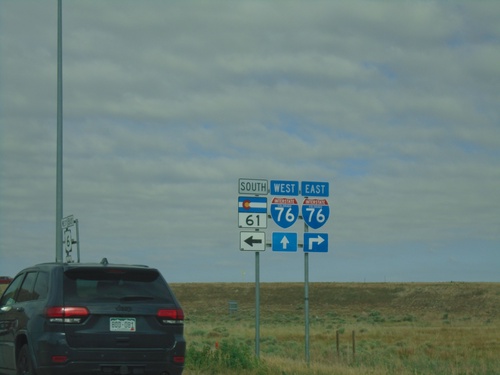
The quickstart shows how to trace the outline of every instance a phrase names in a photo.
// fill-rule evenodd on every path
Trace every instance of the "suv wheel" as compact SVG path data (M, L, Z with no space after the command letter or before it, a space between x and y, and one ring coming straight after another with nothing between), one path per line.
M17 375L34 375L36 374L34 369L33 368L27 344L24 344L21 348L18 355L17 362Z

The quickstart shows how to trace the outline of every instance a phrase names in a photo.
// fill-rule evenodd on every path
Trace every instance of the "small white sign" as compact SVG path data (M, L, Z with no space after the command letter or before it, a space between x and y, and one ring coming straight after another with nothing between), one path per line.
M266 245L265 232L259 232L256 231L252 232L240 232L240 250L245 251L265 251Z
M268 181L264 179L248 179L240 178L238 182L238 190L239 194L260 195L268 195Z
M74 219L73 215L71 215L66 217L61 220L61 226L63 229L68 228L74 225Z
M66 252L71 252L72 250L72 240L71 231L70 229L66 229L64 232L65 241L65 248Z
M239 227L242 228L256 228L260 229L267 228L267 214L259 213L255 214L239 213L238 222Z

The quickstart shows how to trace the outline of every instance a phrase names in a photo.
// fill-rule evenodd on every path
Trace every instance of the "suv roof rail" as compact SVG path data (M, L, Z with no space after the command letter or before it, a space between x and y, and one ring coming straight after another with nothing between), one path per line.
M102 259L100 263L103 265L108 265L109 263L106 257L102 258Z

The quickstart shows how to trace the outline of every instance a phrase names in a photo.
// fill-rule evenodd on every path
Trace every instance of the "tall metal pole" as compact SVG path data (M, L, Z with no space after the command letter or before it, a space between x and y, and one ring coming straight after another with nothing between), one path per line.
M58 0L58 4L57 55L57 149L56 192L56 231L55 236L56 254L55 261L61 263L63 262L63 253L62 230L61 222L63 218L63 136L63 130L62 117L63 113L62 108L62 93L63 89L62 84L62 0Z

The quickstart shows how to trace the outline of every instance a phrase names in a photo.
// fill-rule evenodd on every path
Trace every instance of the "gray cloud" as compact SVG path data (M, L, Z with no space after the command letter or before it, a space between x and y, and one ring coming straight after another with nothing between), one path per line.
M193 280L241 280L242 271L253 273L251 254L239 252L236 204L238 177L330 181L332 216L324 230L330 234L331 250L316 266L319 280L388 277L405 280L481 279L498 281L497 272L476 271L498 261L500 128L498 103L500 99L500 31L495 16L499 9L495 3L393 2L233 2L90 1L82 3L64 3L64 175L65 213L79 217L85 260L97 260L103 254L123 262L150 263L167 270L174 280L188 280L193 268ZM30 2L2 2L0 9L0 273L12 274L16 267L53 259L55 203L56 48L56 6ZM297 280L280 263L300 270L301 254L277 255L268 250L263 267L270 280ZM421 252L437 262L434 272L402 271ZM338 268L338 275L328 274L337 261L345 262L352 255L356 260L352 274ZM376 254L388 265L376 272L369 269ZM476 270L460 269L473 259ZM268 233L280 229L270 221ZM448 259L458 260L447 269ZM479 250L470 248L475 241Z

